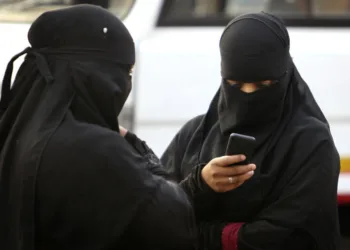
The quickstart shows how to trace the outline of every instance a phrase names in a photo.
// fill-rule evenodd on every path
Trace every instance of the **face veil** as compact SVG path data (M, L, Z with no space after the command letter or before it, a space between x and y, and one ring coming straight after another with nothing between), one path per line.
M230 22L223 32L220 43L222 83L220 89L220 97L218 105L218 114L222 133L228 133L236 129L241 130L245 128L245 133L255 133L251 130L258 130L278 119L282 115L282 111L286 94L291 77L292 68L289 53L289 37L282 31L271 16L264 14L246 15L243 17L239 17ZM239 86L231 86L225 81L226 79L250 83L268 80L272 80L276 82L270 86L252 93L246 93L240 90Z

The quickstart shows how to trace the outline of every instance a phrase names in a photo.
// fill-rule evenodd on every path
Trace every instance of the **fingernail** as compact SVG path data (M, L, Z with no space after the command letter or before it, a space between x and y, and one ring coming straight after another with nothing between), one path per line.
M240 159L241 157L241 160L245 160L246 158L246 156L245 155L241 155Z
M256 169L256 165L255 164L251 164L250 166L251 170L255 170Z
M253 175L254 173L254 171L250 171L249 170L248 175Z

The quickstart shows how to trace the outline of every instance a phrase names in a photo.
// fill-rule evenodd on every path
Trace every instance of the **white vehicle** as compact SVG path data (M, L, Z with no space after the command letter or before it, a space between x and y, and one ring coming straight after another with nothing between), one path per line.
M121 17L135 39L137 51L137 60L134 74L133 91L121 116L121 124L131 129L143 139L160 155L176 133L187 120L206 111L213 96L220 84L220 72L219 39L224 27L230 19L244 12L267 11L278 15L286 21L291 38L291 54L301 74L309 85L315 97L330 123L334 139L341 158L342 170L338 188L340 217L343 233L350 239L350 101L348 97L350 93L350 0L135 0L109 0L110 10ZM0 62L3 72L9 59L28 45L26 37L31 21L44 11L76 3L79 0L43 0L39 1L29 0L0 0L0 47L2 48ZM17 66L21 63L18 59Z

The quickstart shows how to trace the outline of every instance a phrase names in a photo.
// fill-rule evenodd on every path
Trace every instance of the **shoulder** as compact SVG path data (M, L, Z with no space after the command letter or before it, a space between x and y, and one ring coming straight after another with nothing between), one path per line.
M205 115L198 115L185 123L172 140L162 155L161 159L160 159L165 168L169 170L168 173L176 174L178 179L180 179L180 175L179 171L182 160L185 153L187 149L187 145L188 145L203 119Z
M293 161L299 162L302 165L307 162L313 162L318 165L327 165L326 168L338 168L339 162L340 161L338 152L335 145L329 125L313 117L306 116L301 118L292 120L284 134L285 134L281 143L287 143L290 145L287 149ZM283 148L283 145L279 146Z
M173 152L174 150L178 152L184 152L186 146L185 146L191 139L200 125L204 117L204 115L199 115L195 117L186 122L180 129L172 140L165 153L166 155L169 151Z
M205 115L203 114L196 116L189 120L182 126L181 130L194 130L199 126L203 119Z
M62 171L72 172L72 166L75 171L79 171L95 173L97 176L101 173L107 173L124 176L128 173L138 175L147 174L143 165L147 165L143 157L137 153L125 139L116 132L101 127L88 124L81 124L70 126L61 126L52 137L44 152L43 158L46 163L45 168L50 168L48 162L53 166L60 167Z
M329 125L312 116L296 116L288 125L286 130L284 136L292 142L291 144L298 145L303 145L303 147L307 147L310 149L312 149L323 143L327 141L329 142L333 142L333 139Z

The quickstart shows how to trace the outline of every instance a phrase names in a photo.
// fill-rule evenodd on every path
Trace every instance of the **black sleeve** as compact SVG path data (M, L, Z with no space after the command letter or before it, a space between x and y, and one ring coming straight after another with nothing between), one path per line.
M213 212L214 207L215 203L215 197L217 197L215 191L210 188L205 182L202 178L201 171L204 166L200 164L193 167L191 172L186 178L182 180L179 184L191 199L195 213L197 222L201 221Z
M203 180L201 176L201 171L204 165L197 165L193 166L191 173L187 176L185 178L181 172L181 168L184 155L186 151L186 147L191 139L192 134L197 128L203 116L197 116L186 123L174 137L161 157L161 161L166 171L172 180L180 184L180 185L193 200L194 205L202 200L201 196L208 192L213 192L206 184ZM198 215L196 212L196 216Z
M173 139L161 157L161 161L165 169L170 176L171 179L180 184L180 185L191 198L197 221L200 221L213 211L216 196L214 191L206 184L201 175L201 171L205 164L194 165L191 172L186 177L181 173L181 169L184 155L187 149L187 146L191 139L194 132L198 127L204 116L200 115L187 122L180 130Z
M184 179L180 183L181 188L185 191L190 198L194 208L197 219L202 217L201 213L207 213L207 206L200 205L208 201L208 195L215 193L211 190L201 178L201 169L205 166L201 165L197 165L192 170L190 174ZM214 250L216 249L221 250L221 239L220 237L222 229L226 223L214 223L200 222L197 226L197 243L198 249L210 249ZM135 134L128 132L125 136L125 138L140 154L146 158L149 163L149 169L152 173L170 179L169 173L167 173L157 157L144 141L140 140ZM140 224L147 225L162 219L162 211L159 211L159 207L155 208L159 202L166 207L168 201L160 202L156 196L145 205L148 207L144 209L150 213L150 214L143 213L135 224L136 225ZM152 237L147 235L140 236L143 240L147 240ZM174 139L169 148L174 148L174 144L177 140L177 135ZM172 221L166 220L168 224L164 225L164 227L168 226L172 226ZM166 233L166 228L160 229L158 230ZM168 207L172 207L169 203ZM162 239L160 243L164 243ZM155 248L160 246L152 246ZM158 238L163 239L163 236Z
M140 207L138 214L132 223L131 230L138 241L138 245L142 245L147 246L147 249L164 250L170 249L179 250L189 250L195 249L196 239L196 231L194 217L189 200L184 192L177 184L164 180L159 180L159 185L157 190L154 195L143 204Z
M212 207L208 205L208 201L216 194L203 180L201 176L201 171L204 165L198 165L194 166L190 174L185 178L181 180L180 168L183 155L185 150L179 145L184 144L189 140L188 136L190 129L193 125L193 120L192 120L182 128L174 138L163 155L162 160L163 164L167 164L163 166L157 157L144 141L140 140L135 134L129 132L125 135L125 139L143 156L147 158L150 166L150 171L154 174L176 181L187 194L190 198L194 209L194 213L197 220L197 239L198 249L221 249L221 237L220 237L222 229L227 223L216 222L218 223L200 221L204 217L212 211L210 211Z
M230 223L220 222L216 222L210 221L212 222L201 221L197 226L197 233L198 231L197 241L198 249L219 250L223 250L221 240L222 232L225 226Z
M125 138L128 142L135 149L145 158L148 163L148 170L152 172L153 174L164 177L164 178L174 180L173 175L166 171L167 166L163 166L160 160L148 146L146 142L137 137L134 133L128 132L125 136ZM205 165L198 165L194 166L190 174L184 179L179 182L180 185L191 198L193 198L201 194L213 192L207 184L202 180L201 175L201 170Z
M159 159L155 154L151 148L149 148L145 141L143 141L134 134L128 131L124 138L126 139L126 140L140 155L144 157L147 163L147 167L149 171L156 175L161 176L166 179L170 178L169 174L166 172Z
M190 250L194 249L196 242L196 230L195 219L191 203L188 197L182 188L176 183L166 179L167 175L162 166L159 159L147 145L144 141L141 140L135 135L129 132L126 136L127 141L138 151L143 158L147 170L152 173L153 177L148 180L152 182L150 185L154 187L148 198L139 205L133 219L128 228L128 232L132 233L132 239L136 241L138 246L147 246L147 249L162 250L172 249L177 250ZM149 186L146 179L145 178L146 186Z
M187 143L192 130L198 122L200 117L196 117L185 124L173 139L160 160L148 146L147 143L139 138L134 134L129 131L127 133L124 137L130 145L148 161L148 169L154 174L174 181L180 184L180 185L186 192L192 198L203 192L211 192L211 190L201 178L201 170L204 166L202 165L194 166L190 174L186 178L182 178L180 171L182 159L185 149L185 147L179 146Z

